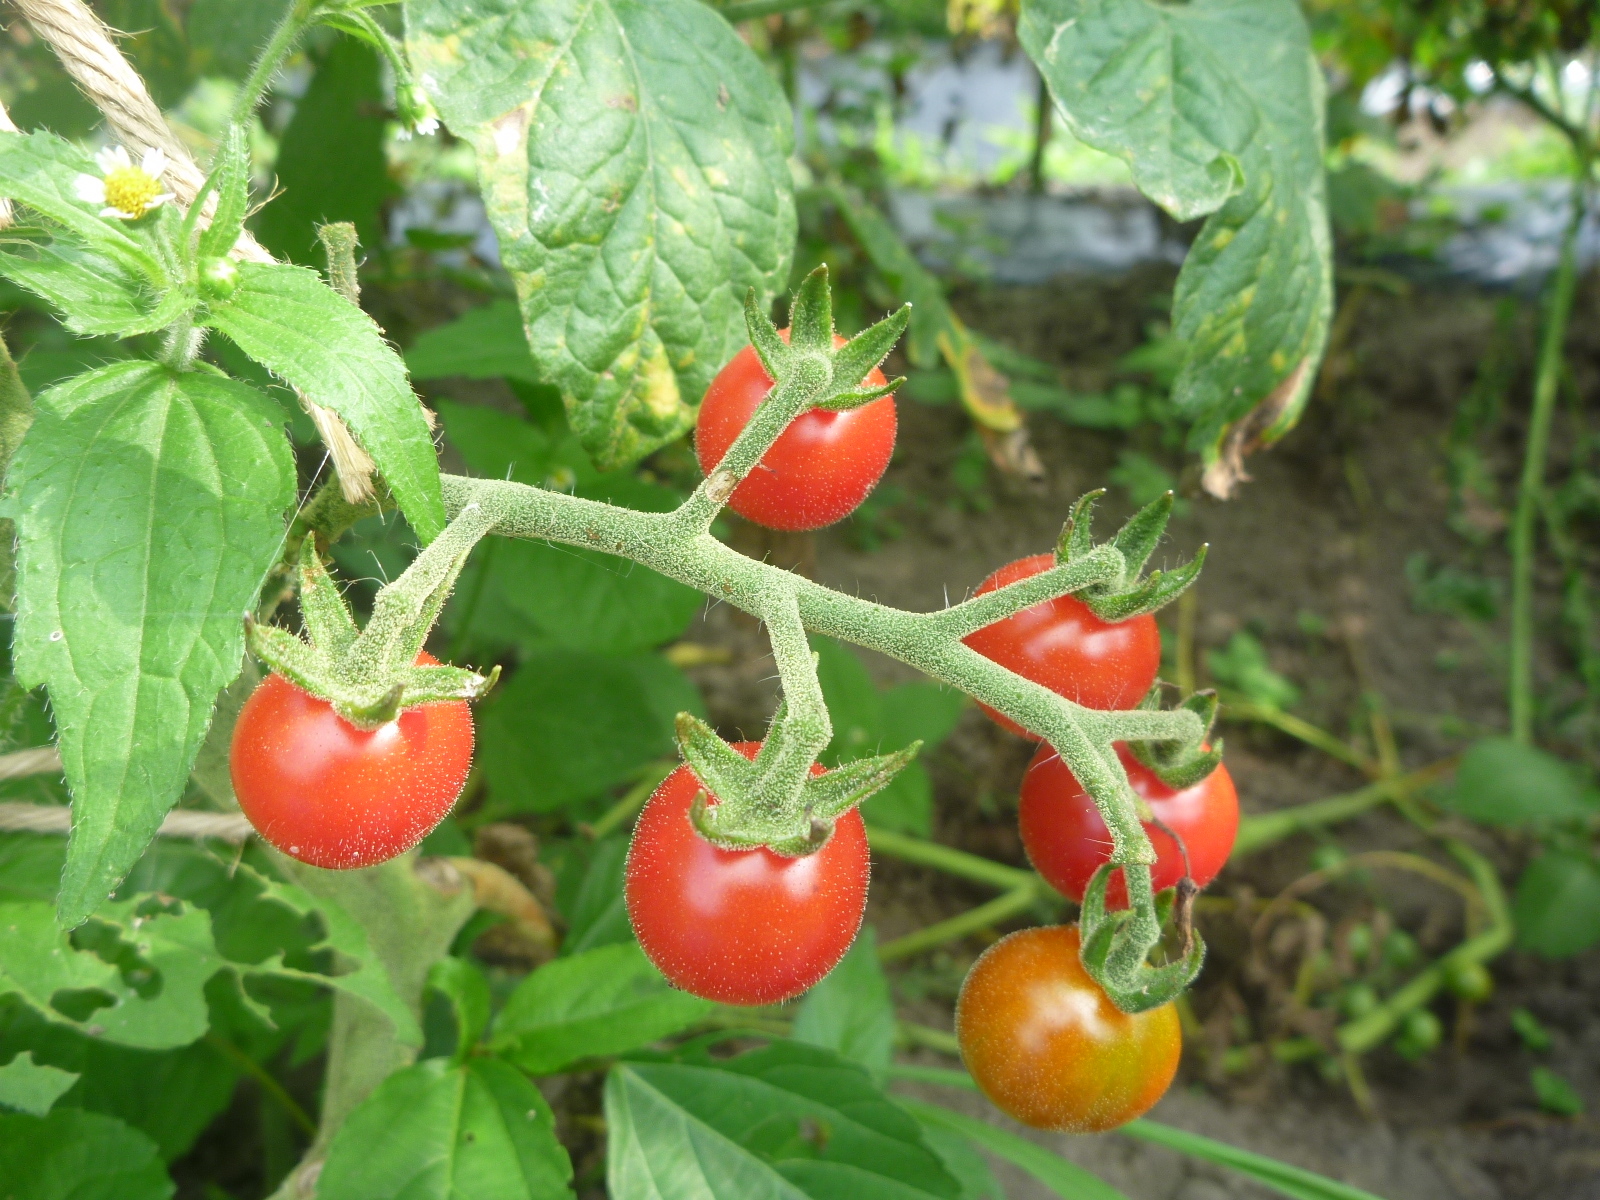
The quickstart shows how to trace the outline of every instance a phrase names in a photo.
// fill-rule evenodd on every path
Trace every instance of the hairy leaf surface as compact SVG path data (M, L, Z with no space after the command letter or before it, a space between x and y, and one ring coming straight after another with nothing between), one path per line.
M208 373L174 374L154 363L128 361L98 369L46 391L9 475L8 510L19 530L16 674L27 686L48 685L65 773L74 797L73 827L59 898L60 918L78 924L105 898L134 863L181 791L220 692L238 673L244 648L240 615L252 603L283 534L282 514L294 499L294 469L278 409L248 386Z
M211 303L204 321L235 342L240 349L315 402L338 412L370 455L418 536L426 543L442 530L445 522L437 461L426 420L408 381L403 362L368 315L327 286L315 272L304 267L240 263L238 287L227 300Z
M752 285L764 300L786 283L797 226L786 156L793 140L790 108L767 70L714 9L696 0L411 0L406 5L408 49L447 125L477 149L480 184L505 264L516 282L533 354L545 379L561 388L574 429L602 469L625 465L685 432L714 373L746 342L742 298Z

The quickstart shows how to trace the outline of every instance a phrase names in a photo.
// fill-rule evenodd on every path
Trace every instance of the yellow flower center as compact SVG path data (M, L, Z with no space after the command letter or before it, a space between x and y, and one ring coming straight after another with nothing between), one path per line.
M116 168L106 174L104 183L106 205L134 218L142 216L149 208L161 191L160 183L138 166Z

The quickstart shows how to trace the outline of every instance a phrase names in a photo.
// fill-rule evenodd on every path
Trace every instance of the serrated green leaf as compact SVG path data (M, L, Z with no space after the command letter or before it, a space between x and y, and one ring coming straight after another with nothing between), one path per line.
M827 1048L877 1074L890 1063L896 1027L893 1003L886 977L877 958L875 932L871 926L864 926L839 965L807 993L796 1015L791 1033L795 1040Z
M712 375L746 342L741 302L752 285L764 301L786 282L797 227L787 157L792 141L792 112L766 67L713 9L695 0L409 0L405 8L409 57L451 131L474 145L489 218L499 236L501 259L516 281L532 350L545 378L562 389L573 428L604 469L631 462L688 430Z
M9 504L19 529L16 671L23 683L49 687L65 774L74 796L73 827L59 900L60 918L70 925L85 919L131 867L182 790L219 692L238 673L244 647L240 615L253 601L283 533L282 514L294 499L294 469L278 409L244 384L207 373L174 374L152 363L126 362L101 368L44 392L38 399L36 417L8 474Z
M423 1044L422 1032L414 1015L396 990L390 976L373 951L363 926L337 902L327 896L317 896L296 884L283 883L258 875L262 901L274 902L302 915L315 914L323 926L324 937L310 946L308 950L333 950L341 969L336 973L325 973L289 966L282 952L245 969L252 974L276 976L327 986L362 999L383 1014L394 1026L399 1043L417 1048Z
M866 1072L823 1049L794 1042L779 1042L731 1059L714 1059L704 1052L688 1051L671 1062L622 1062L608 1076L604 1101L609 1137L607 1182L610 1196L622 1200L693 1195L712 1200L793 1200L850 1196L854 1200L910 1200L958 1197L961 1187L923 1140L916 1122L875 1087Z
M1080 141L1127 160L1140 189L1182 221L1210 213L1181 271L1174 297L1174 332L1188 350L1173 391L1176 404L1194 423L1193 442L1213 460L1225 435L1248 418L1250 436L1269 443L1292 427L1304 407L1325 342L1332 304L1332 275L1323 168L1323 83L1300 7L1291 0L1198 0L1185 4L1152 4L1142 0L1025 0L1018 26L1018 39L1042 72L1070 130Z
M227 336L246 353L295 388L342 417L371 456L417 535L426 543L443 529L445 521L436 456L425 418L407 380L404 364L368 315L326 286L315 272L303 267L240 263L238 288L225 300L211 303L203 321Z
M674 755L674 719L679 711L704 712L699 695L682 672L660 656L645 654L615 657L576 651L550 650L525 657L514 675L481 708L479 760L490 788L489 810L498 813L551 811L601 794L653 760Z
M0 1067L0 1106L41 1117L48 1113L58 1099L77 1082L79 1076L75 1073L51 1066L34 1063L32 1052L25 1050L15 1056L11 1061Z
M145 284L116 260L62 241L25 250L6 248L0 255L0 274L48 301L59 313L63 323L74 332L85 335L125 336L150 330L172 318L152 324Z
M553 1113L537 1088L508 1064L482 1058L458 1067L445 1059L430 1059L391 1074L347 1119L333 1139L315 1191L320 1200L559 1200L570 1197L571 1165L566 1151L555 1138Z
M526 978L511 995L496 1020L491 1044L495 1051L532 1074L551 1073L581 1059L610 1056L634 1050L681 1031L704 1017L714 1006L709 1002L672 988L635 943L601 947L545 964Z
M455 376L477 379L504 377L534 384L541 381L528 345L519 308L513 300L500 300L469 311L455 320L419 335L404 356L412 376L417 379L433 379Z
M126 1046L159 1049L189 1044L204 1033L209 1021L203 986L225 963L214 946L209 913L177 902L175 911L146 911L140 898L102 906L89 929L100 952L75 948L68 934L57 926L51 905L35 902L0 905L0 994L12 993L45 1019Z
M42 1117L19 1114L0 1114L0 1180L5 1182L7 1200L169 1200L175 1189L150 1139L113 1118L67 1107Z

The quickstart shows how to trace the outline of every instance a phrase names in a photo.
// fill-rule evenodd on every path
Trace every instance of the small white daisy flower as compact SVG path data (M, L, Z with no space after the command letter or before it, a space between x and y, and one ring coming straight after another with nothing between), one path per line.
M75 194L82 202L102 205L99 215L107 219L134 220L173 198L172 194L162 191L160 178L168 166L165 154L158 148L147 149L139 165L135 167L126 148L118 146L100 150L95 157L103 175L79 174L74 181Z

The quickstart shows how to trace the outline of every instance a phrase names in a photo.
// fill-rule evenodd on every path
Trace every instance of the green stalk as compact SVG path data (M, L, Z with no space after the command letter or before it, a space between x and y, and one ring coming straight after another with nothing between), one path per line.
M886 943L878 949L879 959L884 962L902 959L979 931L1027 911L1041 896L1043 885L1030 882L966 912L913 933Z
M313 0L296 0L286 12L258 57L248 77L237 94L230 115L230 124L244 124L257 107L274 77L301 34L309 25L316 6Z
M1359 1054L1375 1048L1394 1032L1407 1014L1427 1004L1446 982L1452 970L1467 964L1487 962L1510 946L1514 929L1500 882L1493 866L1461 842L1447 841L1447 848L1467 870L1483 901L1490 923L1485 931L1463 942L1423 970L1370 1012L1340 1027L1336 1036L1340 1049L1350 1054Z
M1452 770L1456 760L1452 758L1434 763L1409 774L1379 781L1351 792L1263 814L1246 817L1241 821L1231 856L1237 858L1256 852L1295 833L1343 821L1388 800L1409 794Z
M940 870L946 873L1007 891L1035 884L1038 878L1033 872L1007 866L982 857L926 840L868 825L869 845L873 853Z
M1533 576L1537 516L1543 491L1550 430L1564 364L1564 345L1577 277L1577 241L1586 210L1594 150L1586 132L1600 89L1600 79L1592 80L1584 128L1561 126L1572 142L1576 165L1572 194L1572 213L1564 236L1557 270L1551 288L1537 368L1533 403L1512 531L1512 599L1509 695L1512 737L1523 745L1532 743L1534 703L1532 669L1534 643Z

